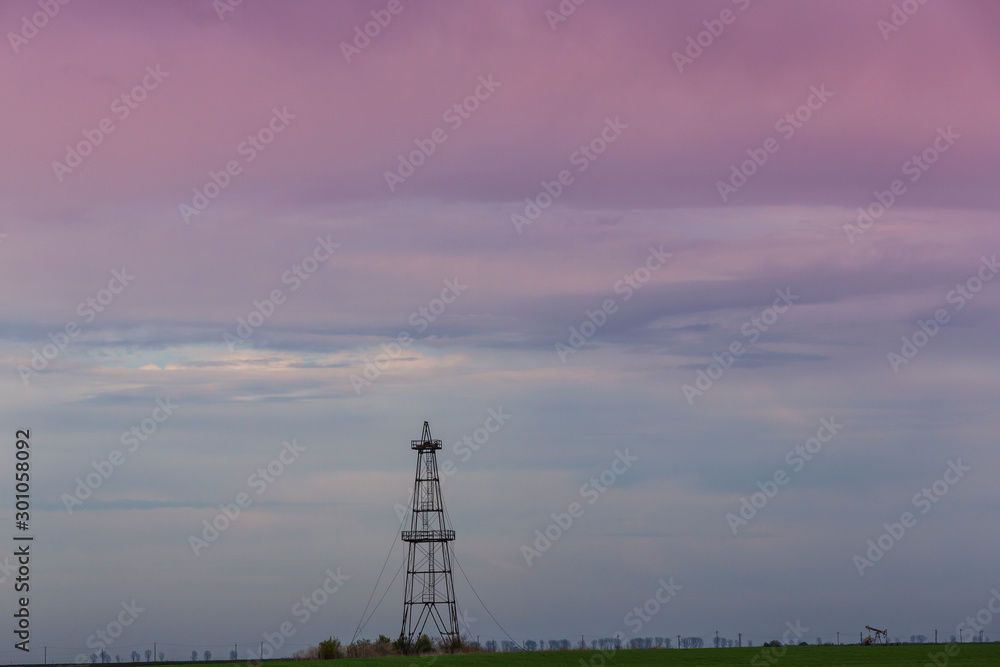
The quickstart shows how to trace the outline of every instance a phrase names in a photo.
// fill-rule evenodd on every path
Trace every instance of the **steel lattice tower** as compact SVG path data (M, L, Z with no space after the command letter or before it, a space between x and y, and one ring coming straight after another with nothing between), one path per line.
M409 547L401 635L411 642L422 634L428 621L432 621L441 637L447 642L455 642L460 639L452 570L452 542L455 538L455 531L447 528L435 451L441 448L441 441L432 439L429 424L425 420L420 440L411 440L411 449L418 451L410 529L401 533L402 540L409 543Z

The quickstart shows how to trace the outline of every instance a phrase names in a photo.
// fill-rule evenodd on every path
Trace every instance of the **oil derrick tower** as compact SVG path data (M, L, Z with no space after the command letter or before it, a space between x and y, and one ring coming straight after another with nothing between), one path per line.
M423 633L428 621L432 621L442 639L449 644L460 640L452 568L452 542L455 538L455 531L447 528L435 451L441 449L441 441L432 439L429 424L424 421L421 439L411 441L411 449L418 451L410 529L402 531L401 539L409 544L401 636L412 642Z

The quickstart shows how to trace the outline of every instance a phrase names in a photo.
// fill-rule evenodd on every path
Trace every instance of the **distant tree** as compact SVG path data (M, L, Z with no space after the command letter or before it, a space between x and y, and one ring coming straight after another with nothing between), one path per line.
M145 653L145 657L147 662L151 661L152 654L152 650L146 648Z
M134 662L139 662L140 658L140 653L139 655L138 651L133 650L131 653L131 661Z
M326 640L319 642L319 658L323 660L336 659L339 655L341 643L339 639L331 637Z
M205 652L204 650L204 658L206 661L210 661L211 659L212 654L210 650L206 650Z
M92 664L96 664L98 658L97 654L91 654L90 658L92 663Z
M535 651L538 647L537 642L530 640L526 640L524 645L526 650L531 651Z
M371 656L370 650L371 642L369 639L361 638L344 647L345 657L351 659Z
M497 644L495 640L487 640L485 646L487 651L493 653L497 652Z
M817 637L816 640L816 644L817 646L822 645L822 641L821 637Z
M116 662L120 663L121 661L121 659L120 654L116 654Z
M433 643L429 636L423 633L417 640L414 647L418 654L433 652L434 647Z
M164 659L164 653L163 651L159 651L158 654L158 660L162 662Z
M238 655L237 651L234 649L229 651L229 657L231 661L235 661L238 659Z
M197 661L197 652L196 650L192 650L191 659L191 661Z

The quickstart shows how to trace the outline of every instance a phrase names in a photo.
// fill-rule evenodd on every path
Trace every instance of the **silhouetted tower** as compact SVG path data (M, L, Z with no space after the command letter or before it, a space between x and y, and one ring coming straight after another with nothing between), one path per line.
M424 421L421 439L411 441L411 449L418 451L410 530L402 532L401 537L409 546L401 635L411 641L423 634L426 624L432 620L440 636L447 642L458 641L459 632L451 561L452 557L451 543L455 538L455 531L447 529L435 451L441 448L441 440L432 440L429 423Z

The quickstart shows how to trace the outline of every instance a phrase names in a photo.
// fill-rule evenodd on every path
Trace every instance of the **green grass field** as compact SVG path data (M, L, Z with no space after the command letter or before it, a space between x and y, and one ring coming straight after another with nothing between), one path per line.
M840 666L865 667L921 667L932 664L931 654L940 654L936 667L997 667L1000 663L1000 643L962 644L956 657L944 654L946 644L901 645L897 646L819 646L789 647L781 657L767 655L762 648L635 650L619 650L609 659L598 651L566 651L487 654L445 655L433 657L404 657L357 659L348 662L361 667L471 667L532 667L546 665L577 667L581 665L619 667L662 665L724 667L740 665L790 667ZM328 661L267 662L266 667L333 667Z

